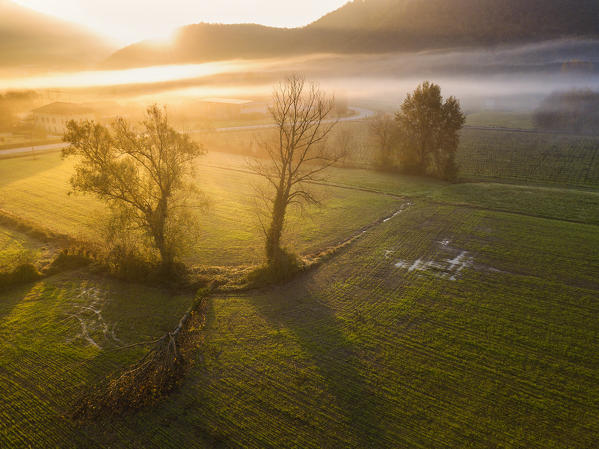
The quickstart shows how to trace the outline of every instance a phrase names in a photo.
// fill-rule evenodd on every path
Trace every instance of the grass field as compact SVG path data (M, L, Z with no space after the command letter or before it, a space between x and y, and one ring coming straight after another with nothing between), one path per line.
M525 133L490 130L464 129L461 133L461 139L456 158L460 169L460 177L466 179L501 182L583 187L581 188L599 187L599 139L595 137ZM341 145L344 134L352 136L347 145L348 155L344 162L348 167L371 168L376 163L377 145L370 134L367 121L340 123L331 137L331 145ZM207 148L217 151L245 155L260 154L260 142L265 139L266 131L245 130L227 133L211 133L198 135L197 139L205 143ZM518 114L511 118L518 121Z
M0 136L0 150L24 147L29 147L37 145L44 145L54 143L58 143L62 141L59 137L39 138L30 138L25 136L11 135Z
M414 177L375 172L363 169L332 169L327 175L327 181L346 188L313 186L323 202L323 207L309 207L302 211L293 209L288 220L286 245L301 253L310 253L338 242L355 231L398 209L402 198L365 191L370 190L395 195L434 199L445 203L518 212L525 214L599 224L599 193L595 191L508 185L493 183L450 184ZM255 176L247 173L247 161L245 157L218 153L211 153L200 161L197 172L198 185L204 191L209 202L207 211L198 216L199 240L186 259L188 262L209 265L229 265L258 263L262 261L262 239L252 187L258 180ZM57 152L34 157L7 159L0 164L0 207L54 231L88 239L98 238L94 225L106 211L94 198L78 195L69 195L68 181L72 168L71 162L62 160Z
M327 264L285 286L212 299L206 338L193 370L179 391L156 407L122 418L78 427L60 417L84 384L131 360L143 351L110 351L117 343L93 314L81 315L85 303L99 309L105 324L121 342L145 341L172 326L190 298L171 297L155 290L88 278L85 273L61 276L0 295L3 319L0 334L7 343L0 353L3 389L10 399L4 406L0 441L44 446L181 447L465 447L590 448L599 436L599 358L596 348L599 283L598 231L595 226L416 201L405 212L380 225ZM77 314L89 323L90 335L102 350L82 338ZM149 320L137 319L140 309Z
M262 261L262 238L257 212L257 206L252 199L253 187L259 180L256 176L238 170L247 170L246 158L221 155L216 153L203 158L197 170L198 185L205 194L209 203L208 209L203 213L198 214L199 241L188 262L212 265L257 263ZM0 207L54 231L88 239L97 239L94 225L105 212L101 204L91 197L69 194L68 180L72 172L72 162L61 160L59 153L51 153L32 158L17 158L4 160L0 166ZM346 235L396 210L397 198L370 193L316 185L315 190L324 205L308 207L304 210L292 210L289 218L286 245L302 253L309 253L336 243Z
M109 280L83 270L64 273L0 293L0 447L66 447L163 448L200 447L429 448L433 447L594 448L599 438L599 251L599 193L594 182L573 189L587 158L574 163L559 162L568 172L543 186L539 169L533 185L522 184L517 165L507 165L500 180L457 184L362 169L330 169L326 185L314 185L325 207L291 212L287 244L298 252L308 253L340 241L404 206L402 212L374 227L322 265L284 285L212 297L204 341L191 371L177 391L154 407L120 417L80 425L67 417L79 394L90 385L137 360L147 351L146 345L120 348L154 339L172 329L193 299L190 295ZM198 163L197 182L212 204L198 222L202 236L189 262L211 265L231 265L261 262L262 243L250 193L256 178L247 173L245 157L212 152ZM52 230L94 239L93 223L104 210L95 199L67 195L71 164L52 153L0 161L0 207ZM0 229L0 262L8 264L20 257L39 257L45 246L9 229ZM487 142L487 155L501 150L499 142ZM530 143L525 136L513 145L523 149ZM589 165L590 179L597 179L599 168Z
M599 139L591 137L516 133L500 131L483 131L464 129L462 133L457 159L460 169L460 176L468 178L498 179L515 182L548 183L577 186L592 187L599 187Z
M533 114L525 112L520 113L507 111L492 111L486 110L468 113L466 116L466 125L471 126L484 126L508 128L527 129L534 129L533 118Z

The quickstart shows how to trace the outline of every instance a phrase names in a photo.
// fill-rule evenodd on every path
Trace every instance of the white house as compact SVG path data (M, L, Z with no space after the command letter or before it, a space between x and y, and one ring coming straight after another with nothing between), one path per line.
M66 123L71 120L89 120L94 119L94 111L88 107L73 103L60 102L56 102L41 107L32 111L33 122L36 126L45 129L48 133L62 135L66 130Z

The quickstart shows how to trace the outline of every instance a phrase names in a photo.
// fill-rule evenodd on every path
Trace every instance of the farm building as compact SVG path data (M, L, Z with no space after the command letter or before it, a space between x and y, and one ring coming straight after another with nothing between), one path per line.
M79 104L62 102L56 102L41 107L32 111L33 120L36 126L45 129L48 133L57 134L63 134L66 129L66 123L71 120L90 120L94 118L94 111L90 108Z
M259 102L251 100L220 98L208 98L200 101L199 106L199 112L204 115L213 119L227 119L267 114L268 110L266 103Z

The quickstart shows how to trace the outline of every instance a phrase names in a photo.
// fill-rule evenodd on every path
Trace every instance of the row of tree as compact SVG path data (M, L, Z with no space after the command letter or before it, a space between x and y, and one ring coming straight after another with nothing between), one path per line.
M146 119L136 128L124 119L118 119L109 127L92 121L68 122L64 140L71 145L63 151L63 156L76 156L75 172L70 181L74 191L92 194L106 202L112 212L105 239L114 254L122 258L139 252L141 248L158 256L162 270L170 274L178 257L188 245L187 241L197 219L192 210L203 206L193 170L195 160L205 152L201 146L169 125L167 112L155 105L147 110ZM315 85L308 83L301 76L292 76L274 89L271 113L277 131L273 140L262 142L268 158L254 162L253 171L264 179L265 188L258 191L267 211L262 223L268 267L277 271L284 270L296 260L281 247L281 240L288 208L294 204L318 203L309 185L326 169L344 157L344 145L331 147L325 144L337 121L330 117L336 103ZM459 103L452 97L443 102L438 85L425 82L406 98L394 121L383 117L374 121L373 128L381 142L381 165L391 168L396 162L409 163L419 173L433 173L442 177L453 177L455 172L454 156L458 140L457 132L464 122Z
M0 94L0 132L13 131L21 120L20 117L37 105L41 99L39 94L34 91L9 91L3 94Z
M204 153L204 149L185 134L177 132L169 123L166 111L155 105L147 110L146 119L136 128L124 119L117 119L110 127L91 121L69 122L63 139L71 145L63 151L63 156L77 156L75 172L70 181L74 191L94 195L107 203L112 213L106 235L111 250L124 258L140 250L140 245L150 253L157 252L161 267L167 273L173 269L177 257L185 248L194 219L192 210L203 205L193 175L194 161ZM337 122L329 116L335 107L334 98L326 95L314 84L308 84L302 77L292 76L274 90L271 112L277 131L276 139L264 143L269 160L255 162L252 169L266 181L267 189L261 191L261 196L268 208L267 220L264 224L266 258L270 267L277 268L289 262L289 255L281 248L281 239L288 207L293 204L318 202L307 184L316 179L321 172L341 158L343 154L326 146L326 139Z
M440 86L427 81L418 86L413 92L407 95L399 111L392 117L386 114L379 114L371 123L370 130L379 147L378 164L381 168L389 170L399 170L405 173L432 176L448 180L455 180L457 176L457 168L455 157L459 142L459 131L466 121L458 100L454 97L442 98Z
M599 93L588 89L581 89L554 93L543 100L535 112L533 118L536 129L555 132L556 131L595 135L599 134Z

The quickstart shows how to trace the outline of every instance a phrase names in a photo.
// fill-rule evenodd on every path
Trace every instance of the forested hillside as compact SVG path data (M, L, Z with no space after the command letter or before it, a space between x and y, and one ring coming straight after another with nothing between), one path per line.
M340 53L370 53L406 50L439 49L458 46L475 47L540 41L563 38L599 36L599 2L595 0L553 0L549 1L533 0L520 1L516 0L497 1L492 0L355 0L304 28L282 29L251 24L223 25L201 23L180 28L173 45L160 47L148 42L137 43L115 53L107 62L112 66L127 66L204 61L234 58L252 58L327 52Z
M112 47L99 37L81 27L65 21L39 13L6 0L0 0L0 57L0 68L9 67L22 69L75 67L97 62L109 55Z

